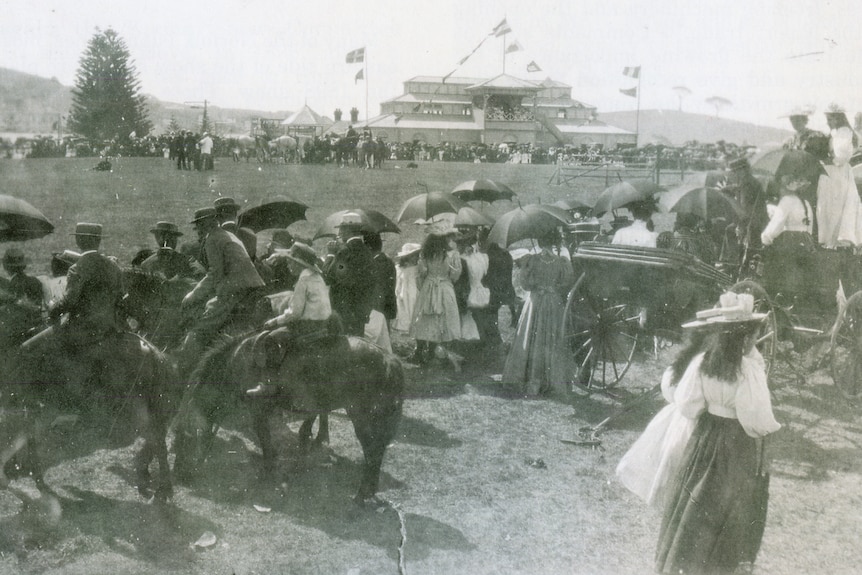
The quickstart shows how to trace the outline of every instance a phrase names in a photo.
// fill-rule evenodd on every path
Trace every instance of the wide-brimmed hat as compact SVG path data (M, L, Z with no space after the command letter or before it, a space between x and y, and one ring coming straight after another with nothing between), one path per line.
M768 314L754 311L754 298L751 294L728 292L721 296L717 307L697 312L695 321L689 322L681 326L686 329L706 327L721 327L730 324L748 322L761 321L766 318Z
M218 211L224 211L228 210L233 211L239 211L240 206L233 198L229 197L221 197L216 199L213 203L213 207Z
M181 232L180 232L177 225L170 222L162 221L158 221L154 227L150 229L150 233L161 233L168 234L176 236L180 236L185 235Z
M288 248L293 245L294 241L295 241L293 235L287 230L281 229L273 232L271 238L272 243L276 244L285 248Z
M360 232L364 231L364 226L360 214L352 212L346 212L342 217L337 227L341 232Z
M215 208L206 207L208 208L200 208L195 211L194 218L189 223L195 224L206 219L212 218L216 218L216 212Z
M285 257L305 267L320 273L319 263L320 263L319 259L315 251L309 245L299 242L295 242L290 248Z
M728 163L728 168L731 170L737 170L750 168L750 163L746 158L742 157L743 158L737 158Z
M26 266L26 258L24 253L19 247L10 247L5 251L3 258L3 264L9 266L19 266L21 267Z
M76 224L75 232L71 235L78 236L85 236L103 238L102 231L103 228L101 224L82 222Z
M396 257L401 258L408 256L417 252L421 250L421 244L417 243L404 243L399 252L396 253Z
M814 106L795 106L786 113L780 116L780 118L807 117L811 116L814 112Z
M846 115L846 108L836 102L832 102L824 111L824 114L828 116L831 115Z

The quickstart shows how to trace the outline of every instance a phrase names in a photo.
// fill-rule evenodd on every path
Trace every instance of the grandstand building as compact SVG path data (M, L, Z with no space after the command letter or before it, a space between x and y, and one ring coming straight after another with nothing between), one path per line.
M502 74L490 79L451 77L418 76L405 81L403 94L381 103L381 113L364 124L377 136L392 142L420 142L432 145L443 143L530 144L545 147L565 145L600 145L605 148L636 145L636 134L598 121L596 108L573 99L570 86L550 79L537 83Z

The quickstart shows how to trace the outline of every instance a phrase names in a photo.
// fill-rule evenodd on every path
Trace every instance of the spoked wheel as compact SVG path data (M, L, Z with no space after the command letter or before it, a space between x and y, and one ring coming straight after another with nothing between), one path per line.
M571 382L588 389L606 389L616 386L630 367L637 344L641 318L636 307L588 294L583 275L569 293L563 319L566 349L573 354L569 366Z
M762 286L755 281L745 280L738 283L731 287L730 292L751 294L754 298L754 312L767 313L764 329L757 343L757 347L765 361L767 376L772 372L778 347L778 326L774 307L768 295Z
M831 339L830 360L830 371L834 382L842 394L848 398L858 398L862 393L862 292L857 292L848 299L845 306L839 312Z

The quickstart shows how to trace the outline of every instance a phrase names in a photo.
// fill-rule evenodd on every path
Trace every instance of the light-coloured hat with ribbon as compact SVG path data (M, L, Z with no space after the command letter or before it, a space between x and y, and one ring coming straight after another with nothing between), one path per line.
M697 320L681 325L686 329L690 329L711 326L721 327L728 324L757 321L761 321L766 318L768 314L754 311L754 298L752 294L728 292L721 295L718 307L700 311L696 313Z

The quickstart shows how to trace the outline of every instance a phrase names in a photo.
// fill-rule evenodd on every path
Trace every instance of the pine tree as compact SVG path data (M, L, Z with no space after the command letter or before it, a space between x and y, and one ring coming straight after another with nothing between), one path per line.
M182 129L176 118L172 113L170 120L167 130L168 132L173 134L178 132Z
M137 77L137 72L125 43L114 30L109 28L103 32L97 28L80 60L75 85L72 91L73 97L68 129L96 143L103 143L114 140L121 143L129 140L132 133L139 137L147 135L151 129L145 97L140 93L140 82Z

